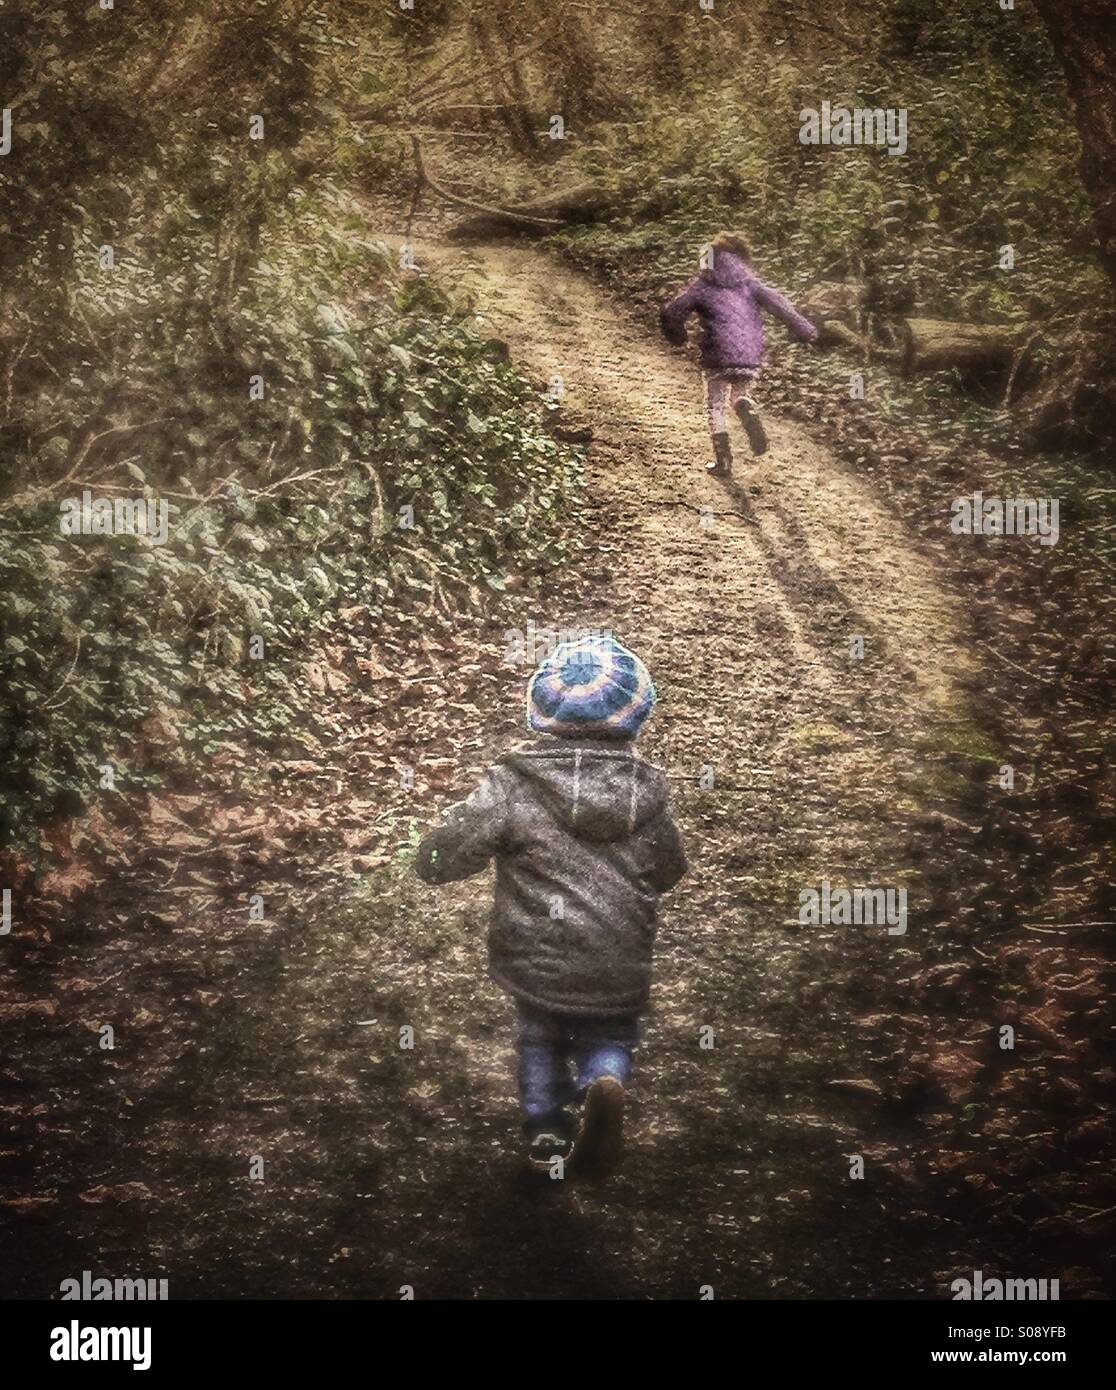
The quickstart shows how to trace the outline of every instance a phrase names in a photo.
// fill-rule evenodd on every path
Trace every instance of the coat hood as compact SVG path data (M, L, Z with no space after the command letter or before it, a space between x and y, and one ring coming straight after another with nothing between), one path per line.
M599 742L572 742L568 739L559 744L520 748L499 759L535 787L548 810L578 839L599 842L627 839L634 831L663 812L668 799L665 774L622 748L611 748Z
M755 277L745 261L732 251L718 250L714 254L714 266L701 269L701 277L706 283L722 288L741 288Z

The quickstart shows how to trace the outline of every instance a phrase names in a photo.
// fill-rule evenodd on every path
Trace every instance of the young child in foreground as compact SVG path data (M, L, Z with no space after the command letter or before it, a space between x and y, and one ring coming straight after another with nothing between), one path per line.
M777 315L800 340L814 342L818 330L773 289L762 283L751 267L751 249L739 233L719 232L710 245L713 259L685 289L661 310L660 318L663 335L675 346L686 345L686 320L691 313L698 313L701 326L701 357L708 418L716 459L708 468L716 477L731 474L732 456L726 421L726 405L731 401L756 455L766 452L767 436L747 387L759 376L764 353L763 309Z
M625 1095L638 1039L639 1015L647 1010L658 897L679 881L688 866L670 810L665 775L636 756L633 743L656 698L645 664L614 639L596 636L560 646L533 674L527 692L527 724L539 738L499 758L465 802L449 810L445 823L421 841L416 870L427 883L446 883L480 872L495 857L497 873L489 940L490 976L517 1000L520 1097L530 1158L539 1166L568 1155L573 1170L604 1174L612 1169L620 1156Z

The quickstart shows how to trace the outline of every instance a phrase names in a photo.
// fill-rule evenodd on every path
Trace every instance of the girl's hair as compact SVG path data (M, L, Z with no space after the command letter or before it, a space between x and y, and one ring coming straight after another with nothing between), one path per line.
M726 230L722 230L716 234L711 243L715 251L722 250L734 253L748 262L752 259L752 251L750 243L742 233Z

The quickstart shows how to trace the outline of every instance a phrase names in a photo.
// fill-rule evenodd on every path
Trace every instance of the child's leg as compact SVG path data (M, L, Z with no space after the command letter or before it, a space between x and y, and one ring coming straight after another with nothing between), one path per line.
M754 404L751 392L753 385L758 375L758 370L752 377L738 377L727 384L731 397L731 403L734 409L743 398Z
M614 1170L622 1155L625 1094L632 1072L632 1054L638 1043L638 1019L635 1016L579 1021L574 1030L574 1052L578 1073L578 1093L585 1098L579 1129L570 1158L572 1173L604 1177Z
M767 439L765 430L754 401L750 393L754 381L759 374L758 369L749 377L742 377L731 382L732 405L748 436L749 442L754 453L761 454L767 450Z
M709 472L716 476L726 476L731 472L732 454L727 428L726 412L729 398L729 380L717 372L705 371L703 375L705 387L707 415L715 453L715 463L706 465Z
M567 1021L545 1011L519 1002L518 1022L519 1090L525 1130L530 1133L553 1127L563 1107L573 1098L569 1073Z
M633 1053L639 1042L639 1019L633 1016L605 1019L577 1021L574 1036L574 1055L577 1068L577 1092L582 1095L593 1082L607 1076L619 1081L626 1089L631 1078L633 1066Z
M716 436L727 432L727 420L726 413L730 383L715 371L703 371L708 421L711 435Z

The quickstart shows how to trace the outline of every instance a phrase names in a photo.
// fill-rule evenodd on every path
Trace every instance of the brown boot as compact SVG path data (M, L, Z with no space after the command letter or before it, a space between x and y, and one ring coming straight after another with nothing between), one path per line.
M735 411L747 434L753 453L759 455L765 453L768 447L767 436L761 419L751 398L744 395L735 405Z
M594 1080L586 1093L581 1124L570 1155L570 1171L578 1176L607 1177L615 1170L622 1156L625 1094L622 1084L611 1075Z
M723 477L731 475L732 467L732 455L730 441L727 432L723 432L712 435L716 462L707 465L707 469L711 476Z

